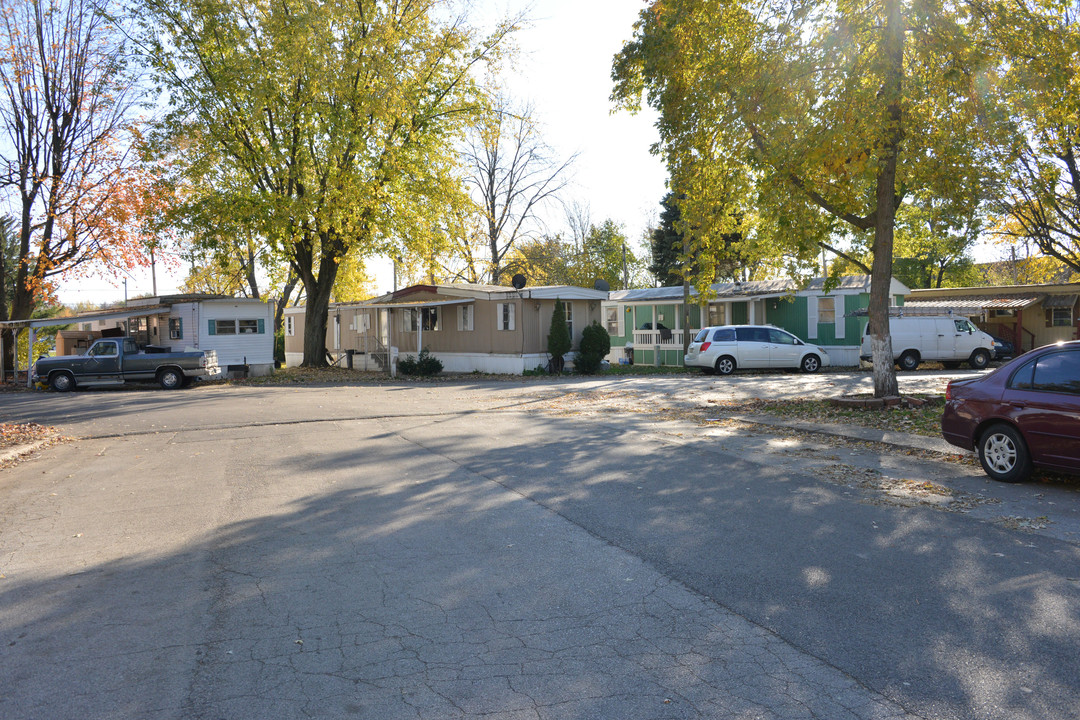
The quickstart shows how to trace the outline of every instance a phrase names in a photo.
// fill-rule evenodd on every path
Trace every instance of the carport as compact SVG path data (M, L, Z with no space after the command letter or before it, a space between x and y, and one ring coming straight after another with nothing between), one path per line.
M13 355L17 360L19 353L18 332L25 328L29 328L29 334L26 353L27 361L27 371L26 384L28 388L32 386L30 369L34 363L33 348L38 328L108 320L126 320L131 318L151 316L168 309L166 305L154 305L138 308L54 318L8 321L0 321L0 329L11 329L15 345ZM0 332L0 383L6 376L7 370L4 365L5 352L3 334ZM16 367L12 368L13 379L17 382L17 361Z

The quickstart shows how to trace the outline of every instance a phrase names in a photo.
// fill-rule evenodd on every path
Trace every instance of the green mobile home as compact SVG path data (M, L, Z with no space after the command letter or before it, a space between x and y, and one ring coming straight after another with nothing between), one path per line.
M702 327L729 324L771 324L789 331L804 340L827 347L832 366L858 366L859 348L865 318L856 317L855 311L867 308L869 301L870 276L860 275L840 278L838 285L825 293L823 278L815 278L801 290L788 280L773 280L714 284L710 289L710 298L701 298L692 290L689 310L691 339ZM683 363L682 287L662 287L649 289L614 291L602 307L604 321L611 338L610 362L632 362L640 364L677 366ZM910 290L894 278L889 292L892 302L899 307Z

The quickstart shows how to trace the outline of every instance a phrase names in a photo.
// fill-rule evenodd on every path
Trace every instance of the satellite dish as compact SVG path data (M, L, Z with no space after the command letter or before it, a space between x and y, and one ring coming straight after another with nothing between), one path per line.
M512 285L515 289L520 290L524 288L526 284L526 279L524 275L519 273L514 275L512 279Z
M610 285L606 280L602 279L597 279L594 283L594 288L599 291L604 292L608 292L610 289Z

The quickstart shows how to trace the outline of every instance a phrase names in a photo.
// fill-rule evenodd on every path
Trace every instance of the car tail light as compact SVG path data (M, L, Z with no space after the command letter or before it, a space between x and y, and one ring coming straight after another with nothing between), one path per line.
M699 348L699 352L705 352L711 344L711 342L703 342Z
M951 380L947 385L945 393L945 398L947 401L953 399L953 383Z

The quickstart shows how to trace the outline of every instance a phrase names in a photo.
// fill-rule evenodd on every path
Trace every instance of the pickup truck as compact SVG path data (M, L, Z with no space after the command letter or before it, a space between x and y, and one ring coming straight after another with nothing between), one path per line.
M116 385L131 381L157 381L163 389L174 389L186 386L190 381L210 374L216 364L216 353L200 351L186 352L142 352L132 338L115 337L96 340L83 355L77 355L39 358L33 367L32 382L44 382L57 392L66 392L78 387Z

